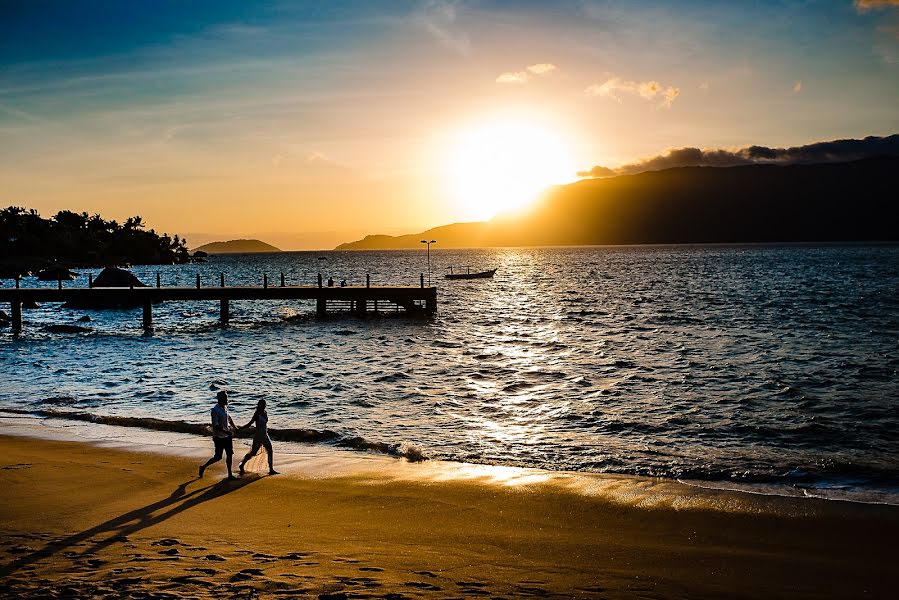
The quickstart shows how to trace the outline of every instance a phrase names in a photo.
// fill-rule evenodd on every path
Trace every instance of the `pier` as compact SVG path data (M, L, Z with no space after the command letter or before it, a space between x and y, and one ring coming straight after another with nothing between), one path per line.
M219 301L221 323L226 325L230 321L231 302L245 300L259 301L274 300L315 300L317 317L325 317L331 312L348 313L363 316L371 312L402 312L412 315L432 316L436 311L437 305L436 287L425 287L423 275L420 286L371 286L367 277L365 286L323 287L320 274L317 286L285 286L283 274L280 285L269 285L267 275L262 286L226 286L223 274L218 286L202 286L199 275L195 286L161 286L158 277L156 287L64 287L60 280L57 287L21 288L17 280L15 288L0 288L0 303L9 303L11 307L11 324L14 334L22 331L22 304L30 302L65 302L86 310L108 306L141 308L143 327L150 331L153 327L153 304L169 301Z

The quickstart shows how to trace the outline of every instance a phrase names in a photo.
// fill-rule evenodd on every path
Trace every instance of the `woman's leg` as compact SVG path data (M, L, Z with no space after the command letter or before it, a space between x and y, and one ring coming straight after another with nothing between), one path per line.
M269 474L277 474L277 470L276 472L273 465L273 448L270 439L266 438L263 442L265 448L268 456L269 470Z
M239 466L239 470L243 473L245 463L257 454L261 446L261 442L255 439L254 439L250 450L244 457L241 462Z

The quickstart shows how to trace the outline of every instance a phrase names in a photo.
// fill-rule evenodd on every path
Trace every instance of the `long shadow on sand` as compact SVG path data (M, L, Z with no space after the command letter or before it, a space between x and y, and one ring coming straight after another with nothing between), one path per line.
M84 551L82 555L89 555L113 544L127 541L126 536L160 523L182 512L198 505L238 490L260 479L259 476L245 477L235 481L223 480L188 493L186 488L198 479L191 479L179 485L168 497L109 520L96 526L58 541L48 543L44 548L23 556L0 568L0 579L5 578L25 566L59 553L64 550L108 533L104 539L98 541L89 549Z

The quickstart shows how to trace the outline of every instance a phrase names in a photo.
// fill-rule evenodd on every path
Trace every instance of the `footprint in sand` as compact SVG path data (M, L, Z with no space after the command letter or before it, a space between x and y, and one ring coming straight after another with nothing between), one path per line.
M416 574L432 578L437 578L438 576L432 572L428 571L413 571L414 574Z
M219 571L209 568L196 567L192 568L185 569L191 572L201 573L207 575L215 575Z
M260 562L269 563L277 561L277 557L270 555L262 553L255 553L251 555L255 559Z
M218 555L212 554L206 556L202 558L208 561L224 562L226 559L223 557Z
M472 582L460 581L455 584L463 588L463 593L467 596L486 596L491 594L488 591L481 588L487 587L485 583L477 582Z
M443 589L438 586L425 582L411 581L413 582L407 582L404 584L408 587L413 587L419 589L434 591L439 591Z
M168 547L180 545L184 545L176 539L172 538L163 538L165 539L158 540L151 543L151 546L161 546Z
M207 587L213 587L218 584L190 575L184 575L171 578L171 581L176 584L182 585L187 584L197 585Z
M256 568L248 568L240 571L232 576L230 579L231 582L243 581L251 579L255 576L262 576L264 572L260 569Z
M126 588L130 587L136 584L140 584L145 582L144 578L140 577L127 577L115 579L110 582L112 587L115 589Z
M357 585L368 588L378 587L382 587L384 585L376 580L371 578L365 577L360 577L356 578L350 578L347 582L353 585Z
M523 596L548 596L549 592L546 590L541 588L524 586L516 586L516 594L519 594Z
M361 571L368 572L383 572L384 570L383 568L375 567L359 567L360 572Z
M176 548L168 548L170 549L163 550L158 553L160 554L170 556L176 556L180 554L179 550Z

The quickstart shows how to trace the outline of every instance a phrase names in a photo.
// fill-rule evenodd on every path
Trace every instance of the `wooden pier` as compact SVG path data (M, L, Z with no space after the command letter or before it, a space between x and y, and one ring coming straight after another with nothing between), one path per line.
M270 286L266 277L262 286L225 286L223 276L219 286L202 287L198 276L194 287L162 287L157 277L157 287L109 287L65 288L60 281L56 288L19 288L0 288L0 303L10 303L12 329L15 334L22 330L22 304L29 302L66 302L86 309L103 306L116 306L142 308L144 329L153 329L153 304L169 301L218 301L220 305L220 320L224 325L230 321L231 301L250 300L254 301L277 300L315 300L317 317L325 317L331 311L348 312L361 316L371 312L400 312L430 316L436 312L437 304L436 287L425 287L423 276L420 286L322 286L319 275L319 286L287 286L282 276L281 285Z

